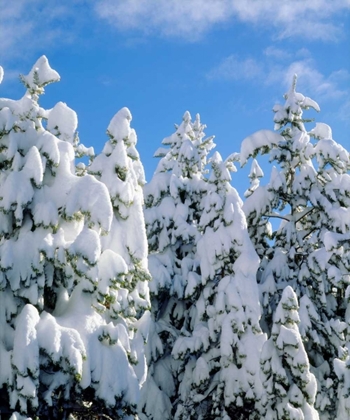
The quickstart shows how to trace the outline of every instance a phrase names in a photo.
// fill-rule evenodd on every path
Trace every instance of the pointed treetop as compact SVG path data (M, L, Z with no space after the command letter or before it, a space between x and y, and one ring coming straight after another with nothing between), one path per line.
M221 156L219 152L217 151L216 150L213 154L213 156L209 159L209 163L217 164L218 165L222 163L222 161L223 161Z
M264 174L261 168L256 159L254 159L252 160L251 169L249 175L248 175L250 179L260 178L264 176Z
M288 100L289 99L295 95L296 93L297 75L298 74L294 74L293 77L291 86L288 92L283 95L284 99ZM300 95L299 93L298 95Z
M275 105L273 109L274 113L275 130L278 130L284 126L288 123L290 123L301 131L305 131L305 128L303 124L306 121L302 119L303 110L311 108L315 109L318 113L320 109L319 105L313 100L296 91L297 76L298 75L294 74L292 84L290 90L284 95L285 103L284 105Z
M298 305L297 297L293 289L290 285L287 285L283 291L281 301L283 306L289 310L293 310L297 309Z
M183 121L187 121L191 120L191 115L189 111L186 111L183 116Z
M209 160L210 165L211 163L212 171L208 182L217 183L221 183L230 182L231 180L230 172L235 172L237 168L233 165L232 160L228 159L227 158L224 162L219 152L216 151L213 155Z
M291 89L294 92L296 92L297 76L297 74L295 74L294 73L293 78Z
M130 135L131 131L130 124L132 117L130 110L126 107L124 107L118 111L112 119L108 127L107 132L111 137L120 140L128 139Z
M20 78L31 94L42 94L46 85L56 82L60 80L60 75L54 70L50 66L48 60L44 54L37 61L27 76L21 75Z
M280 303L277 308L274 317L274 322L276 325L297 324L300 322L298 311L298 300L296 294L289 284L284 290L281 298ZM276 333L276 329L280 328L276 326L272 330L272 334Z
M206 125L201 123L200 118L200 114L198 113L197 112L194 123L193 124L193 128L196 132L197 131L203 130L202 131L208 127Z

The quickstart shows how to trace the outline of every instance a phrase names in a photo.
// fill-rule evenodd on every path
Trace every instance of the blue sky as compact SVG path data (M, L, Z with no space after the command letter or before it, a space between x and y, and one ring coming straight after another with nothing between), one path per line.
M174 123L180 123L185 110L189 110L193 117L198 113L207 126L206 134L216 136L217 150L225 157L230 153L239 151L241 141L252 132L265 128L273 129L272 106L282 100L294 73L298 73L298 91L318 102L321 108L321 114L309 110L307 115L332 126L334 139L350 150L350 0L344 0L146 0L45 0L17 0L12 2L2 1L0 17L0 64L4 67L5 77L0 89L0 97L20 98L24 92L18 80L18 73L27 74L38 57L45 53L51 65L61 76L61 82L47 87L45 96L40 100L43 107L50 108L58 101L65 102L78 113L80 140L87 146L94 146L96 152L100 152L106 139L105 131L111 118L121 107L126 106L131 110L133 117L132 125L138 133L138 148L149 181L158 161L152 157L164 137L174 133ZM249 183L244 170L241 175L233 175L233 184L242 194Z

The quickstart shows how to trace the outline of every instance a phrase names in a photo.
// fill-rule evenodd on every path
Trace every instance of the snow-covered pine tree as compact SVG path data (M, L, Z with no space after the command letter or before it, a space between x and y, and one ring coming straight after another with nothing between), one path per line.
M266 337L261 331L259 323L261 312L256 275L259 264L259 259L250 240L242 207L242 202L237 192L230 184L231 179L230 172L236 170L232 161L238 157L232 154L225 162L217 151L210 160L212 168L206 187L206 193L200 202L201 215L199 226L202 235L198 241L196 255L200 265L199 277L188 276L188 282L185 292L185 298L192 303L187 321L174 345L173 356L185 360L185 372L179 391L179 403L175 418L180 419L235 419L240 420L261 418L255 409L255 402L262 394L259 358L261 349Z
M128 341L126 348L128 357L141 384L145 380L146 370L146 362L144 352L144 343L147 338L150 313L144 311L150 308L150 304L148 282L150 278L147 259L148 249L145 224L143 212L143 187L145 183L144 171L136 148L137 138L135 130L130 127L132 117L128 108L122 108L113 118L108 127L107 132L109 139L106 143L101 154L97 156L88 168L88 172L95 175L97 179L106 185L110 195L113 209L113 215L111 227L107 235L101 238L103 264L97 288L100 302L107 308L108 319L112 320L118 326L127 328L125 333L134 339Z
M350 330L350 287L348 285L346 293L347 306L345 320L346 318L347 327L346 342L344 346L340 347L339 352L339 356L335 359L334 364L335 371L339 380L339 383L337 393L338 402L336 416L335 420L341 420L345 418L350 418L350 338L349 334ZM350 259L349 254L346 258ZM350 242L350 238L346 242Z
M251 237L262 260L258 276L264 313L262 325L267 334L271 333L273 316L286 286L290 285L296 293L300 306L300 330L311 367L311 371L316 375L318 392L315 404L321 419L333 419L338 400L335 390L337 381L333 366L339 347L344 344L344 333L346 326L344 319L345 304L344 295L349 279L347 275L349 263L342 260L342 250L340 242L333 246L335 235L348 233L350 224L348 216L349 198L347 174L350 162L348 152L333 140L330 128L325 124L318 124L309 134L305 129L302 111L311 107L319 111L318 103L296 92L296 75L290 90L285 96L286 104L274 106L275 131L262 130L250 136L243 141L241 149L241 164L244 165L249 157L254 157L259 153L270 153L270 160L278 166L273 168L267 186L260 185L251 192L244 205ZM281 220L279 228L271 224L271 220ZM313 143L310 136L316 139Z
M336 176L338 187L333 193L341 196L343 205L337 209L341 214L341 221L345 224L341 227L338 226L336 233L330 231L325 235L325 239L327 250L332 252L336 258L335 264L330 268L329 273L336 283L339 281L350 284L350 183L350 174L342 172ZM345 342L339 349L339 353L338 357L334 362L335 371L339 380L339 383L336 397L338 398L337 415L336 420L340 420L344 418L350 418L350 285L348 285L344 297L345 321L347 327L345 331Z
M21 100L0 99L0 236L0 364L1 410L35 416L41 419L66 418L71 412L80 412L83 417L95 413L113 413L113 418L125 418L136 410L143 357L139 356L141 369L135 369L136 350L140 348L140 336L134 333L135 327L125 320L123 314L112 320L109 311L111 301L124 299L124 283L130 280L128 263L112 241L102 244L101 235L108 233L115 222L109 191L105 185L83 171L76 175L75 160L77 118L75 112L62 103L47 111L40 107L38 101L46 85L59 80L59 74L51 68L45 56L37 61L29 74L20 78L28 90ZM145 264L146 254L138 253L140 265Z
M208 153L214 146L212 137L204 139L204 125L200 123L199 114L193 123L190 114L186 112L180 125L176 127L176 132L163 140L163 144L170 148L160 148L154 155L161 158L153 178L145 187L145 216L149 247L149 267L152 277L150 284L153 322L150 331L148 351L149 372L140 406L140 418L145 419L163 420L173 418L178 396L178 387L184 373L181 369L181 361L176 361L171 355L173 345L181 330L186 330L192 301L184 295L189 282L200 282L199 263L196 258L196 245L200 234L198 228L200 217L200 203L205 190L204 170Z
M286 419L301 420L318 420L319 417L314 405L317 388L315 376L310 372L308 359L298 327L299 319L297 297L290 285L283 290L281 300L276 309L270 338L264 345L261 356L261 360L263 375L263 384L266 391L265 399L261 402L263 409L262 413L263 418L274 420Z

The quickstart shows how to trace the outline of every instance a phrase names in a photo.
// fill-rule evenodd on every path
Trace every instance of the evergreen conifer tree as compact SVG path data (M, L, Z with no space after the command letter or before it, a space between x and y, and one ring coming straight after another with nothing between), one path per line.
M180 125L176 127L176 132L163 140L163 144L170 148L160 148L155 155L161 158L155 173L149 184L145 185L145 216L149 248L149 267L152 277L150 284L153 322L151 326L148 349L149 375L143 390L143 397L140 407L140 418L160 420L173 418L178 396L178 388L184 374L180 361L176 361L171 355L173 345L181 330L186 329L192 304L191 299L186 299L186 292L189 282L200 282L199 264L196 258L196 245L200 234L198 228L200 217L200 202L205 190L206 182L203 175L207 156L214 145L211 137L204 139L204 125L200 123L199 114L193 123L190 114L186 112Z
M197 244L197 258L200 264L200 279L195 282L189 280L185 295L192 303L187 324L176 341L172 352L174 357L183 359L186 364L184 378L180 387L180 401L175 418L182 419L259 419L254 406L255 401L261 397L262 393L260 378L259 356L265 337L260 328L260 308L256 274L259 264L259 259L250 240L242 208L242 202L237 192L230 184L231 179L230 172L236 170L232 161L238 158L234 154L224 161L217 151L211 159L212 170L206 186L206 193L201 202L201 217L199 223L201 236Z
M279 304L276 309L270 338L264 345L261 357L263 376L263 382L267 397L266 401L262 401L263 410L261 415L272 420L287 419L301 420L305 419L314 420L320 419L314 405L317 387L315 377L310 372L308 359L298 327L299 319L297 298L291 286L287 286L284 290Z
M346 313L347 331L346 338L346 342L344 346L340 347L339 352L338 358L335 359L334 364L335 371L339 381L337 392L338 401L336 415L335 419L339 420L350 417L350 340L349 336L350 326L349 313L350 309L349 298L349 287L348 285L346 296L348 303Z
M237 160L237 155L232 155L224 162L217 152L211 159L212 170L208 178L206 169L207 155L214 145L211 138L205 140L199 117L192 124L189 113L185 113L183 122L172 137L164 139L163 143L170 144L170 150L161 149L156 153L162 157L153 179L146 187L146 221L150 249L149 264L153 278L151 283L153 323L149 351L150 370L145 388L142 408L147 418L164 419L255 418L253 401L261 395L259 352L265 339L259 326L260 310L256 276L259 260L250 241L240 199L236 191L230 185L230 171L235 170L232 160Z
M275 131L262 130L245 139L241 148L241 164L245 164L249 157L254 157L259 153L269 153L271 161L275 163L268 184L257 186L244 203L244 210L247 217L250 234L261 260L258 276L264 313L262 321L263 328L270 336L273 323L273 317L284 290L289 284L295 292L300 304L300 331L310 363L310 369L317 378L317 395L315 405L322 419L333 419L337 405L337 377L332 363L338 354L338 349L344 344L346 325L344 317L345 309L345 289L348 283L348 261L342 261L341 243L334 246L336 236L349 231L349 219L345 216L349 202L349 194L346 189L349 166L349 153L333 140L330 126L319 123L308 133L304 125L303 110L310 108L320 111L317 103L296 91L296 75L291 88L285 96L285 104L274 106ZM280 227L271 224L271 220L280 221Z
M76 175L75 156L78 152L76 131L77 119L75 112L61 102L51 110L45 110L39 106L38 100L46 85L59 80L59 74L50 68L45 56L38 60L29 74L21 78L28 92L19 100L0 99L0 139L1 145L0 164L1 168L0 179L0 363L1 409L13 412L12 418L21 418L30 415L43 419L65 418L74 411L83 417L98 413L112 414L114 418L126 418L134 413L144 372L143 339L140 334L148 319L129 322L123 312L112 317L111 308L116 301L123 303L125 294L133 295L130 312L134 318L147 305L147 287L138 286L139 276L133 276L134 265L146 271L146 254L144 245L132 263L121 253L115 237L109 239L116 224L110 194L105 184L83 171ZM133 223L129 227L131 236L137 230L140 239L142 235L142 213L138 211L137 229ZM140 294L141 303L136 309L134 304ZM134 333L138 326L140 333ZM89 151L82 147L80 151Z

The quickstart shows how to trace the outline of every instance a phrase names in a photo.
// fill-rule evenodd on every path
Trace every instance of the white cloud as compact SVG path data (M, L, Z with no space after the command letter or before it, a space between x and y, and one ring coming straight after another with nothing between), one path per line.
M310 92L320 98L330 99L330 100L342 97L347 95L349 92L342 87L344 79L350 80L350 74L345 70L341 70L333 72L328 75L324 75L317 69L313 60L311 59L307 59L293 62L285 69L281 69L284 75L284 82L285 86L289 85L294 74L297 74L299 80L298 85L301 90L307 89Z
M270 46L264 50L264 54L266 57L270 57L279 60L283 60L290 59L292 56L293 55L289 52L285 50L277 48L273 46Z
M173 37L180 37L188 41L196 41L212 29L221 25L234 25L237 21L271 30L278 37L290 37L302 35L307 39L337 40L343 34L342 19L350 10L350 0L267 0L103 0L16 0L2 2L0 17L0 56L8 60L14 57L22 57L34 51L44 51L48 53L50 47L61 46L79 39L82 27L89 27L89 35L101 24L106 23L120 31L126 31L133 40L138 39L145 34ZM282 52L275 49L266 53L275 55Z
M341 13L348 12L350 8L350 0L284 0L271 0L267 1L257 0L185 0L97 0L95 7L98 16L120 30L135 30L146 33L151 33L169 36L179 36L189 40L196 40L216 25L237 21L270 27L277 31L277 36L281 38L300 36L311 39L335 40L343 32L338 20L332 18Z
M262 75L260 66L258 62L253 58L241 59L236 55L231 55L223 60L217 67L213 69L207 74L207 78L211 79L232 80L252 80Z
M71 42L75 37L78 31L78 27L82 19L81 14L77 13L77 6L81 6L85 4L85 0L74 0L57 2L56 0L17 0L15 1L5 1L1 3L0 24L0 56L7 60L24 56L34 51L45 50L56 45L60 45Z
M264 51L264 59L259 61L253 57L241 58L236 55L232 55L226 58L216 67L210 70L206 75L208 79L213 80L249 81L251 83L268 86L276 85L287 90L291 83L294 74L298 74L298 89L308 95L313 95L320 99L327 99L331 100L342 97L345 98L349 95L349 90L343 87L348 86L350 79L350 74L347 70L343 69L333 72L327 75L323 74L318 70L315 62L311 57L309 51L305 49L299 50L293 54L271 47Z
M285 49L274 47L276 46L269 46L263 51L264 57L265 55L269 61L274 60L277 62L285 62L290 61L297 58L302 59L311 58L311 54L309 50L305 48L301 48L297 50L292 52Z
M340 108L339 110L335 116L337 118L341 121L345 122L349 127L350 123L350 94L347 99Z

